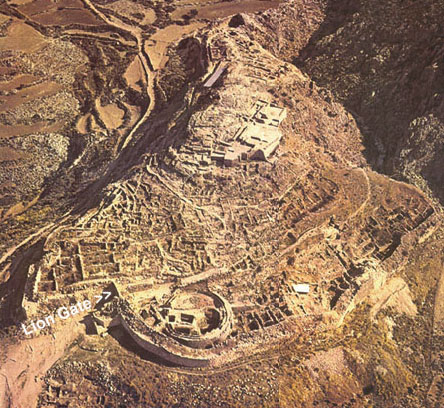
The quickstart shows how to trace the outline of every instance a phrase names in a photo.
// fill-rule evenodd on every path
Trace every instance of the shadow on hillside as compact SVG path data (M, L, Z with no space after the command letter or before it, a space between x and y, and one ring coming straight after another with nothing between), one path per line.
M432 115L444 124L444 65L440 62L444 56L444 28L440 22L444 16L444 6L435 0L420 2L398 0L393 2L361 0L357 2L349 0L329 0L326 9L326 18L293 63L310 76L318 85L331 90L337 98L354 117L364 137L365 155L369 163L375 170L402 179L402 164L399 150L406 147L412 121L419 117ZM441 159L436 155L431 157L431 165L421 167L421 173L444 204L444 191L438 177L428 168L436 168L435 161Z

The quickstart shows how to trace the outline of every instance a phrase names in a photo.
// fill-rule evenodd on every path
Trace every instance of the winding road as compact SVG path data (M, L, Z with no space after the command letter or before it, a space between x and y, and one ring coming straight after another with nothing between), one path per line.
M122 142L120 148L122 151L131 141L135 133L139 130L140 126L144 123L151 113L154 105L154 71L149 57L144 48L144 40L142 34L143 33L141 28L137 26L132 26L124 23L114 16L107 16L99 10L96 7L90 0L82 0L88 9L99 17L109 25L127 32L136 40L138 51L138 56L142 65L146 79L147 87L147 92L149 99L149 104L143 115L139 119L131 130Z

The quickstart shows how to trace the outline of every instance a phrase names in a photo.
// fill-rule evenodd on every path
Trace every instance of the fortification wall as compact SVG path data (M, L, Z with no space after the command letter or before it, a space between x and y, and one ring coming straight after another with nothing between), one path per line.
M175 339L164 335L153 330L142 321L139 317L134 314L127 301L120 299L120 312L113 320L111 325L115 325L119 324L131 337L137 344L145 350L173 364L188 367L205 367L210 365L210 363L220 356L212 350L202 349L209 345L213 345L215 341L224 341L229 335L231 331L233 319L233 313L229 302L219 295L212 293L204 293L212 297L218 310L222 313L221 325L209 336L195 339L190 337L190 342L196 341L201 349L191 348L181 343Z
M162 335L154 332L150 334L152 336L145 335L131 327L123 316L119 315L114 323L119 323L137 344L145 350L173 364L193 368L209 366L211 359L215 357L210 352L192 354L186 347L177 343L172 339L160 339ZM153 337L159 337L157 343Z

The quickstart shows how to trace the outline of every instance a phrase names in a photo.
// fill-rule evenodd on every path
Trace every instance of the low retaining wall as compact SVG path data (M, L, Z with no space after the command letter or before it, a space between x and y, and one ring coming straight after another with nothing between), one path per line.
M157 341L150 337L132 328L127 322L124 316L118 315L113 322L113 325L119 323L136 343L145 350L173 364L182 366L195 368L200 367L206 367L210 365L210 361L215 357L211 352L206 351L201 354L205 354L208 356L199 356L197 352L193 354L186 346L182 346L174 340L165 337L161 334L153 331L150 335L154 337L158 337Z

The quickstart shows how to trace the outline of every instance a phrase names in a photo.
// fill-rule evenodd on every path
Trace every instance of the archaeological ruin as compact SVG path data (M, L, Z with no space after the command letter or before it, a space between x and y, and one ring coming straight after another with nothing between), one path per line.
M171 364L187 367L219 366L280 343L305 331L334 327L373 289L381 286L402 261L401 252L435 227L434 208L424 195L413 187L386 178L356 164L326 160L318 164L296 150L305 141L289 126L300 113L273 97L273 87L289 88L296 78L301 87L309 87L308 81L291 66L276 59L235 29L214 28L202 37L196 36L208 73L184 97L184 112L193 107L184 123L183 114L159 130L155 126L141 164L134 167L129 175L109 185L98 208L54 230L45 241L43 258L29 268L22 307L30 317L38 303L40 310L50 310L64 298L83 299L111 285L116 289L111 300L93 311L95 317L103 320L105 328L119 327L143 349ZM200 94L212 103L201 103Z

